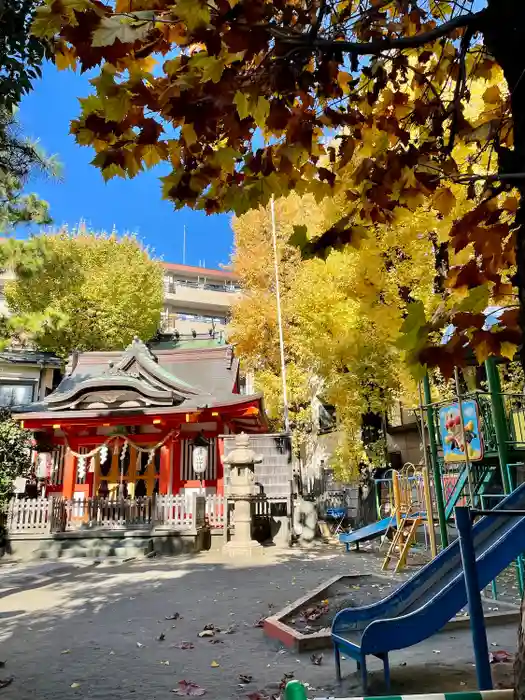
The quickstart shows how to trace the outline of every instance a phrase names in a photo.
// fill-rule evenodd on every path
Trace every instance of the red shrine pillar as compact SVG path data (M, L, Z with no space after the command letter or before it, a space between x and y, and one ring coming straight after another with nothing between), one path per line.
M72 499L75 491L77 467L77 460L71 451L72 450L68 447L65 454L64 460L63 483L63 497L67 499Z
M179 435L172 442L172 462L173 466L172 475L172 491L173 495L179 494L182 486L181 475L181 439Z
M160 463L159 486L159 495L166 495L169 493L170 471L172 452L172 441L169 440L167 444L162 445L160 449Z
M224 455L224 441L222 438L216 440L217 462L217 469L216 492L219 495L224 495L224 465L223 461Z

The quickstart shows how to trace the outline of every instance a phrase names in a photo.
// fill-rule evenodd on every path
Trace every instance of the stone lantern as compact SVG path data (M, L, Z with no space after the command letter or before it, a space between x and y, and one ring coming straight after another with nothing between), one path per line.
M261 545L251 537L251 504L252 498L255 494L255 486L254 465L263 461L262 457L249 448L249 436L242 432L235 438L235 447L224 460L224 464L230 466L230 486L228 498L234 501L234 514L235 530L231 540L223 547L224 551L232 554L240 554L251 555L262 549Z

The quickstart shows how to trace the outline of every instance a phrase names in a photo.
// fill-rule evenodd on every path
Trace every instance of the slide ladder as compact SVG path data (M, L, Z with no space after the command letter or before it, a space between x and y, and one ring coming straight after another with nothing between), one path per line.
M415 541L418 528L423 524L423 518L418 515L414 516L408 516L404 517L400 526L396 531L382 565L382 571L388 570L389 566L392 561L396 562L394 571L397 573L405 566L409 550L412 545Z

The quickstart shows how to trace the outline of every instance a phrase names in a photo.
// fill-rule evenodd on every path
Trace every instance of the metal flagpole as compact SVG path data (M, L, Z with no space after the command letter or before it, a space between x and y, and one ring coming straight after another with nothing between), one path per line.
M273 243L276 298L279 335L281 372L283 391L283 411L285 430L288 434L290 431L290 427L288 409L287 384L286 377L286 367L285 362L283 330L282 321L279 277L277 251L276 229L275 208L274 197L272 196L270 205L271 209L272 239Z
M186 225L184 225L183 230L183 264L187 263L186 262Z

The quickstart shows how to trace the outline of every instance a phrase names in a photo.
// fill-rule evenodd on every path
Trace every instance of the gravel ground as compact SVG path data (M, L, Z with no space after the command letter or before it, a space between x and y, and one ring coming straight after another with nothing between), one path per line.
M191 681L206 689L206 698L243 698L259 690L263 697L278 693L279 682L288 673L311 685L310 697L361 695L354 662L343 661L344 685L339 690L335 685L335 672L330 652L325 654L322 665L313 665L309 654L298 656L267 639L255 624L270 612L279 609L334 575L378 573L378 557L370 552L343 554L340 549L324 545L310 550L265 550L264 557L247 560L224 559L216 552L185 558L142 560L121 564L61 568L54 577L52 569L32 577L28 566L3 575L0 593L0 659L7 661L0 677L14 676L13 684L0 690L1 700L91 699L114 700L135 697L145 700L169 699L181 680ZM476 689L472 648L468 629L442 633L411 649L391 654L393 692L415 693ZM491 648L514 652L516 635L515 625L488 629ZM379 661L370 663L373 694L385 693ZM505 687L511 683L510 663L494 665L495 683ZM212 637L198 637L207 624L224 630L234 625L230 634L217 633ZM254 678L241 688L240 673ZM191 642L193 649L176 648L182 641Z

